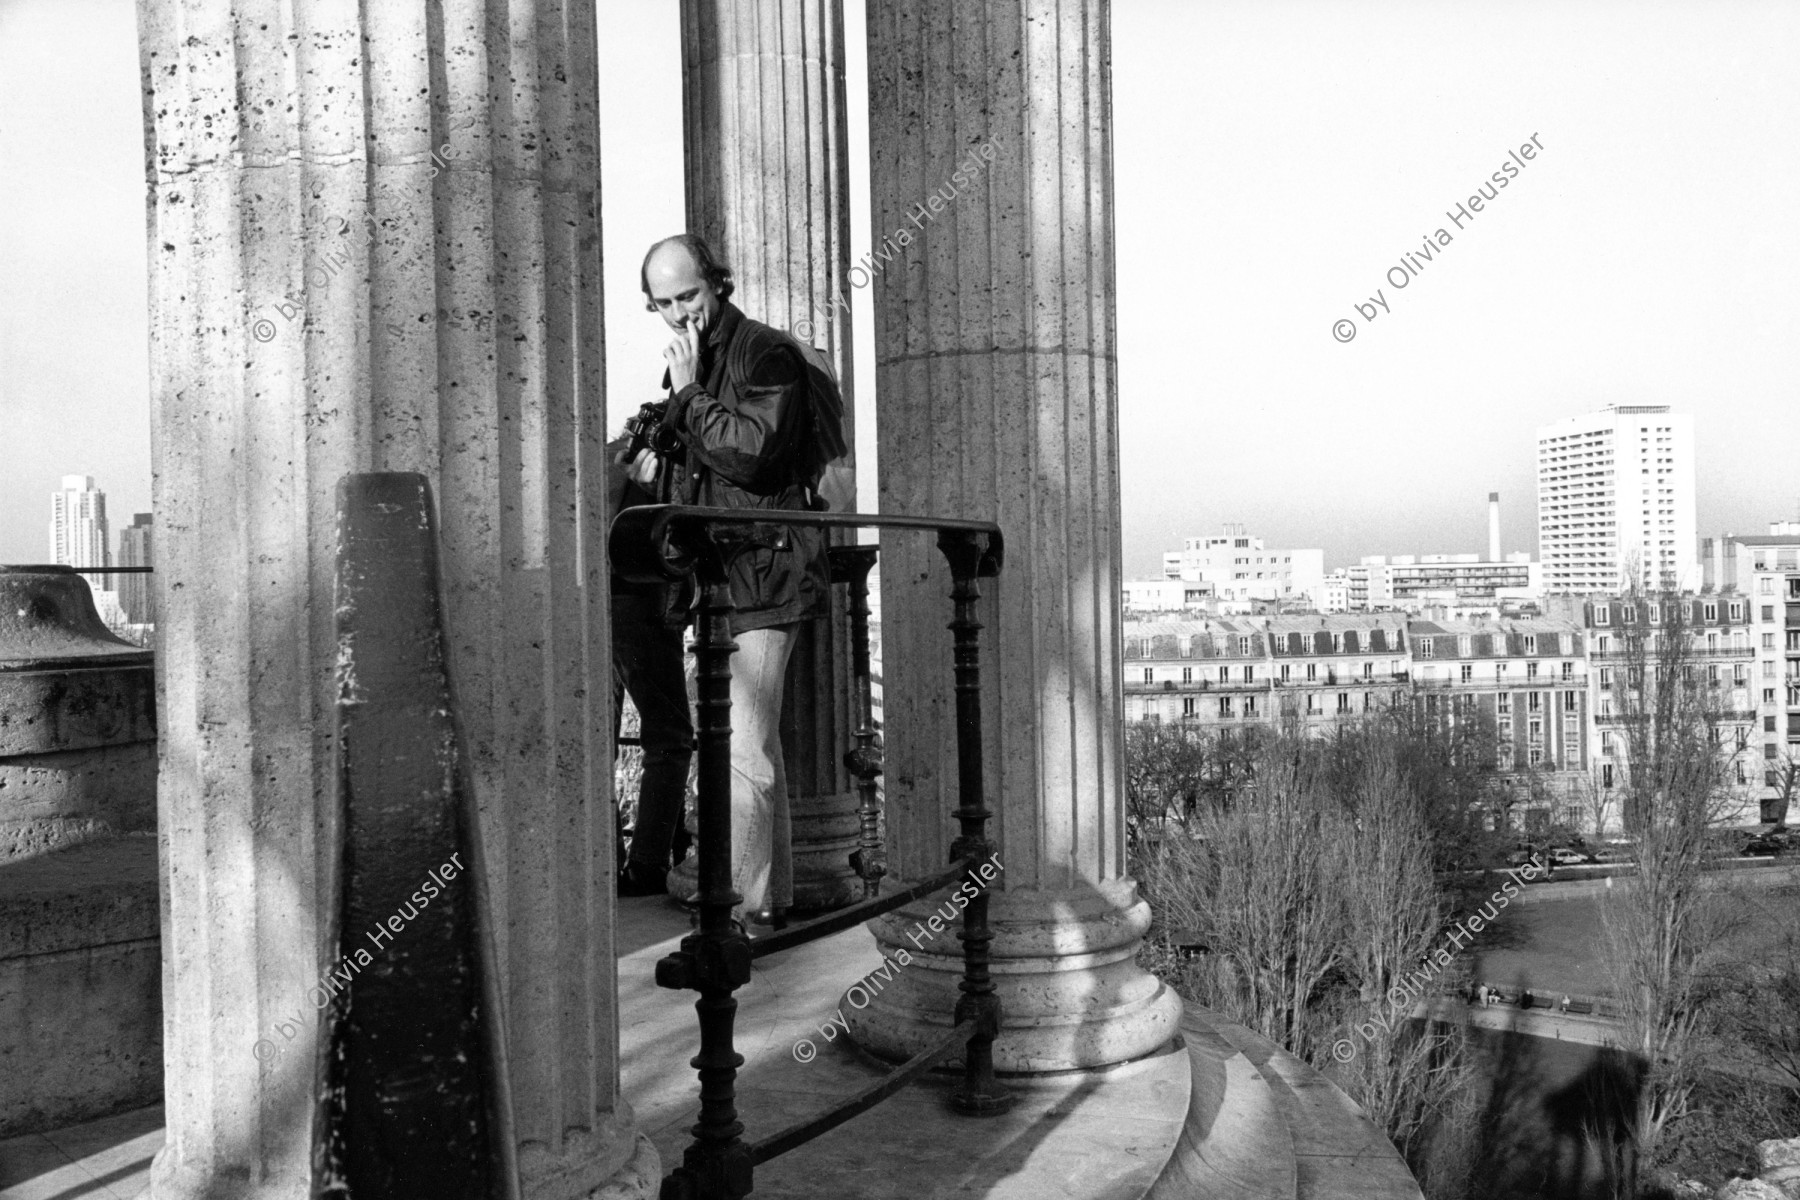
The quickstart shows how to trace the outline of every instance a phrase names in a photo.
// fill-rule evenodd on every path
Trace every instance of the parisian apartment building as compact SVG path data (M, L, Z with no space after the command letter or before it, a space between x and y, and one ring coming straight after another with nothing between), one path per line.
M1396 612L1128 620L1124 629L1126 721L1173 721L1214 732L1297 721L1316 733L1402 701L1453 721L1478 720L1493 729L1502 771L1535 784L1520 820L1528 825L1558 822L1593 831L1597 819L1609 830L1616 829L1626 741L1621 731L1627 675L1622 627L1634 621L1661 622L1663 614L1633 611L1617 596L1547 597L1547 615L1528 618L1429 619ZM1734 592L1690 593L1680 598L1693 640L1692 663L1712 695L1731 790L1729 820L1756 822L1768 785L1757 700L1763 674L1761 609ZM1770 592L1787 594L1791 578L1771 572ZM1794 611L1800 618L1800 566L1791 577ZM1792 663L1779 664L1800 687L1799 645ZM1776 644L1789 644L1783 625Z
M1752 648L1750 704L1754 707L1754 739L1766 790L1781 790L1785 776L1800 767L1800 521L1772 522L1768 534L1708 538L1700 545L1705 582L1714 593L1738 593L1747 605Z

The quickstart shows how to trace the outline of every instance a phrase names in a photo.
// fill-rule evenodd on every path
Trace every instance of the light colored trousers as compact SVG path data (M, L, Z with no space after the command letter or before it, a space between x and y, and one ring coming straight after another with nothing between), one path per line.
M733 634L738 649L731 657L732 884L742 897L741 912L790 907L793 899L791 819L779 729L786 671L798 626L788 625Z

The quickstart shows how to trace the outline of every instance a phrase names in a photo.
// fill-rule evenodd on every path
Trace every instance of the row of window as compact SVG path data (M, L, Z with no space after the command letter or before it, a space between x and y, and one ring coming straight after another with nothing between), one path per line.
M1216 713L1219 719L1236 719L1240 711L1243 719L1255 719L1260 716L1257 696L1252 694L1240 697L1222 696L1216 698ZM1350 714L1358 711L1351 692L1337 692L1335 713ZM1321 693L1306 693L1305 712L1309 715L1321 715L1325 712ZM1196 697L1184 697L1182 701L1182 715L1185 720L1200 716L1200 699ZM1375 693L1367 691L1361 693L1360 712L1372 712L1375 705Z
M1603 666L1598 669L1598 687L1604 691L1613 689L1615 676L1613 667ZM1741 662L1732 664L1731 682L1736 686L1743 686L1747 681L1749 664ZM1723 674L1720 664L1706 664L1706 679L1710 685L1717 686L1722 682ZM1642 685L1643 672L1641 667L1634 666L1627 668L1627 686L1634 689ZM1694 664L1684 664L1683 671L1684 679L1691 683L1696 679ZM1666 669L1659 669L1659 679L1666 675Z
M1545 635L1546 644L1543 653L1547 655L1557 654L1568 655L1575 654L1574 633L1561 633L1553 635ZM1421 658L1436 658L1436 637L1420 637L1415 639L1416 648ZM1457 656L1464 658L1474 655L1474 635L1457 635ZM1540 642L1539 635L1527 634L1523 636L1523 654L1527 656L1539 655ZM1502 637L1506 635L1487 635L1491 646L1493 637ZM1554 649L1550 648L1549 641L1554 638Z
M1296 668L1302 664L1281 663L1275 677L1284 682L1294 682ZM1258 682L1256 664L1244 664L1239 669L1239 679L1246 684ZM1304 679L1308 682L1319 682L1321 663L1309 662L1304 665ZM1221 684L1233 683L1232 668L1229 664L1216 667L1216 681ZM1361 678L1374 679L1376 671L1376 662L1366 660L1362 665ZM1192 685L1195 681L1194 667L1181 667L1180 683ZM1325 664L1325 682L1336 683L1339 674L1335 664ZM1155 667L1143 667L1143 683L1150 684L1157 682ZM1402 672L1400 660L1388 660L1388 675L1397 676ZM1348 678L1356 678L1346 665L1344 675Z
M1575 713L1579 711L1579 700L1580 692L1572 690L1555 693L1561 696L1561 708L1566 713ZM1512 711L1512 692L1501 692L1496 697L1496 711L1499 716L1508 716ZM1528 712L1540 712L1544 706L1543 697L1552 693L1537 691L1526 692Z
M1700 601L1701 620L1705 623L1716 623L1719 619L1720 604L1715 600ZM1744 621L1745 606L1743 601L1734 599L1727 602L1728 623L1740 623ZM1594 625L1610 625L1611 605L1603 603L1594 605L1593 614ZM1637 623L1637 605L1623 603L1619 608L1620 623L1628 625ZM1659 626L1663 620L1662 603L1653 601L1646 604L1648 623ZM1681 620L1690 624L1694 619L1695 601L1683 601L1681 605Z

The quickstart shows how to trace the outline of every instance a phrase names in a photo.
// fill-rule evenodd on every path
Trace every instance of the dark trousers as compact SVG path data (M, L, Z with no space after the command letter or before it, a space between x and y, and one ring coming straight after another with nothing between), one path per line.
M669 628L660 618L661 598L627 593L613 595L611 606L614 677L630 695L639 713L643 765L636 821L628 861L646 869L668 869L675 833L683 812L687 779L695 742L684 673L684 650L681 630Z

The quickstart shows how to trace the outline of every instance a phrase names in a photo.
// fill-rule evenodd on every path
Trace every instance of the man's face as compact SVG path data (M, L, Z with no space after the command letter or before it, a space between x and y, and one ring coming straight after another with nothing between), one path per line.
M680 331L692 324L699 333L711 328L715 322L721 301L716 291L706 280L686 248L672 244L656 251L645 269L651 304L670 328Z

